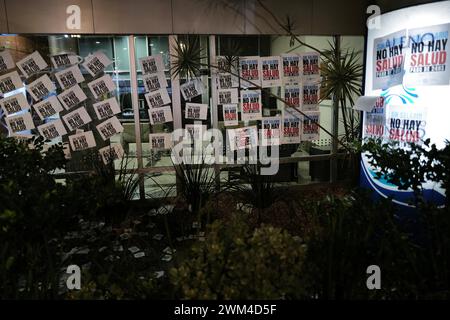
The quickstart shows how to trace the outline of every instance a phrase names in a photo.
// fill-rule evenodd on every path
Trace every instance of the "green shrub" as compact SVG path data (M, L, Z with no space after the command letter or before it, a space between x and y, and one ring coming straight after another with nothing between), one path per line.
M322 299L359 299L399 297L408 298L414 295L416 291L415 280L415 259L407 234L400 229L395 219L396 210L390 200L386 200L375 202L370 198L370 194L361 190L357 190L347 195L339 197L328 196L323 200L306 204L315 220L316 230L310 234L308 242L308 251L305 266L305 281L310 295ZM367 277L366 270L369 265L378 265L382 271L382 290L368 290L366 284Z
M229 221L215 221L210 227L205 242L200 242L193 247L191 255L177 268L171 269L171 278L181 298L188 299L267 299L294 298L302 295L302 289L301 272L306 249L302 244L286 232L276 228L265 226L252 230L243 221L241 217L235 216Z
M69 228L73 227L73 217L67 213L67 206L60 197L66 190L65 186L56 182L52 174L57 169L65 169L66 162L61 144L55 145L44 151L42 138L36 138L31 142L35 148L28 148L27 142L20 142L13 138L0 138L0 289L0 297L5 298L25 297L29 298L46 297L55 297L57 290L59 264L56 260L57 244L51 239L60 239Z
M389 182L395 184L401 190L413 190L414 198L410 201L417 207L416 224L416 239L409 239L409 249L414 259L414 278L409 278L409 283L416 288L414 298L450 298L450 211L449 206L450 178L450 142L446 141L445 146L440 149L428 139L421 144L409 144L407 148L399 148L397 143L384 143L380 140L368 139L362 149L367 152L370 164L374 166L378 178L384 178ZM424 181L431 181L445 190L445 202L443 206L438 206L424 196Z

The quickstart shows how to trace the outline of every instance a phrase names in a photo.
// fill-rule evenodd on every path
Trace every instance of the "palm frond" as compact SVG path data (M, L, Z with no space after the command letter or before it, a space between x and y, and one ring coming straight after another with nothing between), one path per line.
M216 182L220 173L216 173L214 169L206 160L207 154L204 149L200 150L200 155L187 147L186 151L191 152L187 156L183 155L183 161L178 164L174 164L174 166L181 193L187 203L191 205L192 213L197 214L202 207L211 196L217 192L216 187ZM184 161L188 159L190 161Z
M238 42L228 39L227 43L222 44L221 51L221 56L225 57L223 62L222 60L222 65L218 66L221 72L232 72L236 70L238 65L239 60L239 56L241 56L242 50L242 49Z
M321 71L323 79L321 87L321 95L323 99L330 97L337 101L341 109L342 119L345 132L345 139L347 142L358 138L359 117L359 113L350 108L354 105L354 97L362 94L362 85L363 67L359 60L360 53L354 50L340 50L337 46L336 40L329 43L330 49L323 52L322 58Z
M171 55L174 59L171 65L170 71L174 77L178 76L182 77L193 78L200 76L202 64L201 60L205 58L203 55L203 51L200 44L199 36L194 36L190 35L182 38L178 38L175 42L174 48L175 54Z

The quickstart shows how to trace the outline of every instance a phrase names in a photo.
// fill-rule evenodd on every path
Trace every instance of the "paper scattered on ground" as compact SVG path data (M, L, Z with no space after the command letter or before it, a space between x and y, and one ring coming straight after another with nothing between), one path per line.
M167 247L162 251L167 254L172 254L176 252L176 249L173 249L173 250L169 247Z
M144 252L141 252L134 254L135 259L136 258L140 258L145 256L145 253Z
M128 248L129 251L134 254L135 253L141 250L137 247L135 246Z
M120 235L120 237L122 240L126 240L130 238L130 235L128 233L124 233Z
M163 235L161 234L155 234L153 237L153 239L160 241L163 237Z

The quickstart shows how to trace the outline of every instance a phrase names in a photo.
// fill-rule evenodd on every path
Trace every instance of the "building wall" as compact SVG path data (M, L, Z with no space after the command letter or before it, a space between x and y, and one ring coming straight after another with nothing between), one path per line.
M294 0L127 0L0 0L0 33L86 33L109 34L183 34L187 33L212 34L285 34L284 30L276 23L275 18L284 23L288 13L294 23L296 34L309 35L365 35L366 8L372 4L379 4L382 13L416 4L433 2L428 0ZM77 4L81 10L81 30L71 30L66 27L67 6Z
M0 0L0 33L86 33L109 34L181 34L188 33L211 34L274 34L285 33L274 19L279 19L283 24L288 13L295 25L296 34L319 35L343 34L352 35L363 35L365 31L366 7L372 1L364 0L261 0L194 0L59 0ZM81 10L81 30L69 30L66 25L66 7L73 4L78 5Z

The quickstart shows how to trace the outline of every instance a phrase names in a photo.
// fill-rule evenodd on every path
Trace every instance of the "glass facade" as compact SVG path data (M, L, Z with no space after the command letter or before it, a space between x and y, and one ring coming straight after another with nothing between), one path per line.
M176 178L169 150L157 151L150 148L149 135L157 133L171 133L173 130L198 123L193 120L184 118L186 102L180 92L180 87L189 80L185 75L174 76L171 69L175 53L175 44L177 40L179 44L192 40L193 35L127 36L52 35L48 36L36 36L17 35L0 37L0 45L12 52L15 62L36 50L47 60L53 55L64 53L72 53L81 57L85 57L94 52L101 51L114 62L103 71L111 76L116 88L108 97L116 97L120 107L120 113L116 115L124 128L123 132L111 138L110 142L97 141L97 147L103 147L111 143L120 143L127 154L126 169L141 177L141 189L136 198L157 196L169 192L173 195L175 191ZM290 36L199 36L197 41L201 71L201 80L205 87L204 93L190 100L190 103L208 104L207 119L201 123L208 128L218 128L226 137L222 113L222 106L213 101L217 88L212 77L215 71L207 66L215 61L216 56L230 55L241 56L279 56L283 54L302 53L312 51L304 46L293 44ZM274 177L274 181L285 184L303 184L330 180L330 160L315 161L312 156L331 153L331 137L321 129L320 139L296 144L280 145L280 170ZM139 60L150 55L162 55L165 77L173 115L173 122L152 125L149 118L148 107L145 97L146 92ZM285 86L262 89L263 116L272 116L281 115L285 104L272 96L281 96ZM332 102L329 97L323 97L320 103L320 125L329 131L333 131L333 121ZM320 50L329 50L333 37L326 36L300 36L302 41ZM360 51L362 64L364 43L363 37L345 37L341 38L341 47ZM82 160L85 155L74 153L68 170L73 171L87 170ZM221 163L221 178L227 181L236 170ZM97 101L91 97L82 104L93 113L91 105ZM116 159L115 166L117 170L124 170L122 161ZM86 130L90 130L97 125L97 120L87 125ZM257 125L257 121L247 121L239 123L246 125ZM93 78L83 70L86 83ZM132 83L133 75L136 75L137 83ZM339 125L338 132L343 133L342 125ZM137 100L137 105L133 106L133 99Z

